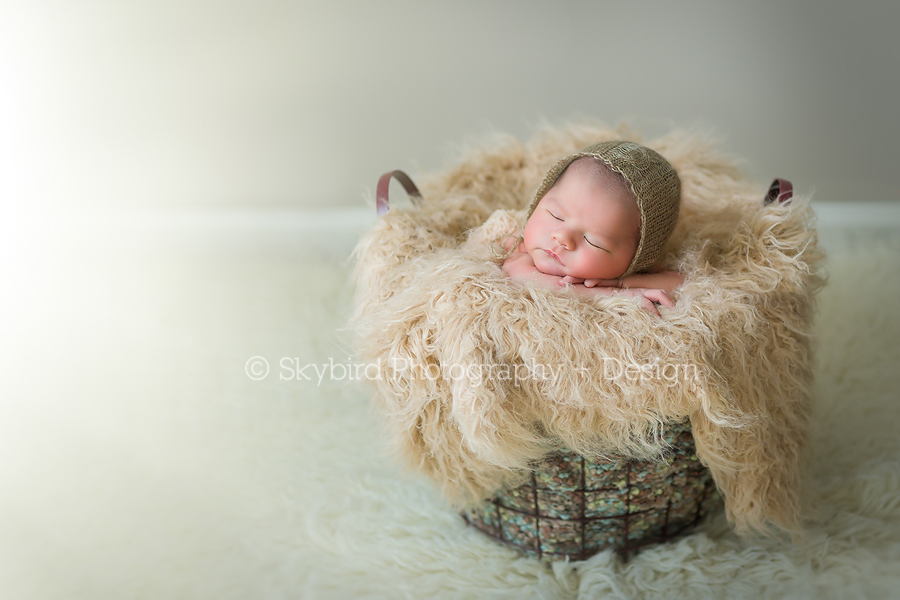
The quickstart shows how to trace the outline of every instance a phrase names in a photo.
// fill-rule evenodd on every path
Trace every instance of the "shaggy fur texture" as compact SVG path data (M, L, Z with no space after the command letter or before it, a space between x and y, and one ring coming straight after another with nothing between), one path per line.
M790 205L762 207L763 187L750 183L703 139L679 131L648 142L631 132L590 125L548 133L524 145L510 139L470 154L456 167L422 182L424 201L413 210L392 210L360 242L356 252L354 325L359 334L361 358L380 363L387 373L377 381L377 400L395 450L416 468L430 476L457 506L480 500L519 480L532 462L554 447L566 447L585 454L659 455L659 431L669 421L690 417L700 458L711 469L737 532L801 531L799 500L811 381L809 336L814 293L822 283L818 273L821 260L808 199L796 197ZM522 223L523 210L548 167L560 157L593 142L620 138L633 139L662 153L680 173L683 197L680 220L666 251L666 266L686 274L676 307L652 316L630 299L606 297L591 301L521 285L505 277L491 242Z
M300 213L288 228L283 214L236 220L211 215L200 229L193 215L158 234L146 235L146 221L113 222L106 237L95 235L97 220L60 224L58 236L35 236L34 252L53 246L10 279L6 307L22 317L8 320L7 368L0 383L0 469L5 493L0 495L0 598L12 600L207 599L397 600L450 599L567 600L876 599L897 598L900 587L900 371L900 316L889 299L900 297L900 218L874 223L893 228L889 232L857 231L851 239L829 227L829 205L818 204L820 237L828 253L829 284L818 297L813 421L810 429L811 495L818 498L819 520L807 524L807 541L788 545L777 539L739 539L720 515L686 538L644 550L624 565L611 549L583 562L546 564L524 557L466 525L424 478L400 471L379 438L369 385L340 372L298 380L278 365L284 356L295 366L346 364L349 350L342 334L352 304L346 260L359 235L345 216L346 230L309 231L317 216ZM266 357L273 369L265 379L251 380L244 367L252 356ZM122 248L124 238L143 246L142 256ZM842 214L863 215L858 204L847 203ZM89 244L97 250L91 256L77 250Z

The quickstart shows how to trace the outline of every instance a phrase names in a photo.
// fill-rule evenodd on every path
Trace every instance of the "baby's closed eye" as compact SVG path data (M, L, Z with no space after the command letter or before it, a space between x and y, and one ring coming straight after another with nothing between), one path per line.
M609 251L601 245L593 242L586 236L583 236L583 239L591 246L598 249Z

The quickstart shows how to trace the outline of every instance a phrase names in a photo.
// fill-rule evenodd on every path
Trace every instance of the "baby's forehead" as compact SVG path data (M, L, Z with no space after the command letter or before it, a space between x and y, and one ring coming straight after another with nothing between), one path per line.
M578 173L582 174L591 173L604 176L611 173L607 165L593 156L582 156L574 160L565 170L560 178L564 177L567 173Z
M616 191L623 192L627 195L633 197L633 193L629 184L621 174L615 171L602 161L592 156L583 156L574 160L566 169L559 178L554 186L564 179L567 175L571 178L590 177L601 183L612 191Z
M611 195L620 197L637 207L637 201L629 184L622 175L614 171L598 159L591 156L583 156L573 161L561 175L550 189L555 188L565 181L582 180L588 180L601 186Z
M597 162L588 156L588 165L579 167L570 174L570 178L558 188L560 193L549 193L544 196L544 200L561 209L585 217L586 222L592 222L598 218L598 224L594 229L606 229L612 223L617 228L639 235L641 223L641 212L636 200L623 181L621 185L611 178L592 174L596 172L590 167L590 162ZM568 193L572 189L567 187L571 182L589 178L592 183L601 187L602 191L592 193L587 204L574 200ZM565 173L551 189L556 188L563 180Z

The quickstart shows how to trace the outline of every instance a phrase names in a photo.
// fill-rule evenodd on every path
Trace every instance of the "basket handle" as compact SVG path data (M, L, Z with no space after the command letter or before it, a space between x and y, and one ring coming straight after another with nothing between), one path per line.
M389 187L392 177L398 181L412 200L420 200L422 196L416 185L408 175L401 170L393 170L382 175L379 179L376 190L376 214L380 217L389 211ZM768 205L774 202L789 203L793 195L793 187L791 181L781 178L776 178L772 182L764 199L764 205Z
M403 186L406 192L413 201L418 200L422 197L417 187L409 176L404 172L400 170L393 170L382 175L379 179L376 191L376 208L377 216L382 216L389 211L389 187L391 179L394 178Z
M789 203L793 195L793 188L791 182L785 179L777 178L772 183L764 200L764 205L768 205L776 201L785 204Z

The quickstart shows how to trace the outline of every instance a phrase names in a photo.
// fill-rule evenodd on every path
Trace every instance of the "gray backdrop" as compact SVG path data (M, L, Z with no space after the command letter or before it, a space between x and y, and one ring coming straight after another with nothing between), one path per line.
M538 126L586 116L613 122L629 118L652 136L676 125L707 127L720 135L727 150L746 159L749 172L763 183L776 175L792 179L800 192L815 191L817 200L900 201L895 149L900 132L899 2L776 1L734 2L699 0L691 3L570 1L340 2L200 0L23 2L1 0L0 5L0 190L8 200L73 207L316 207L361 205L380 173L389 169L431 170L451 160L456 145L495 129L524 139Z

